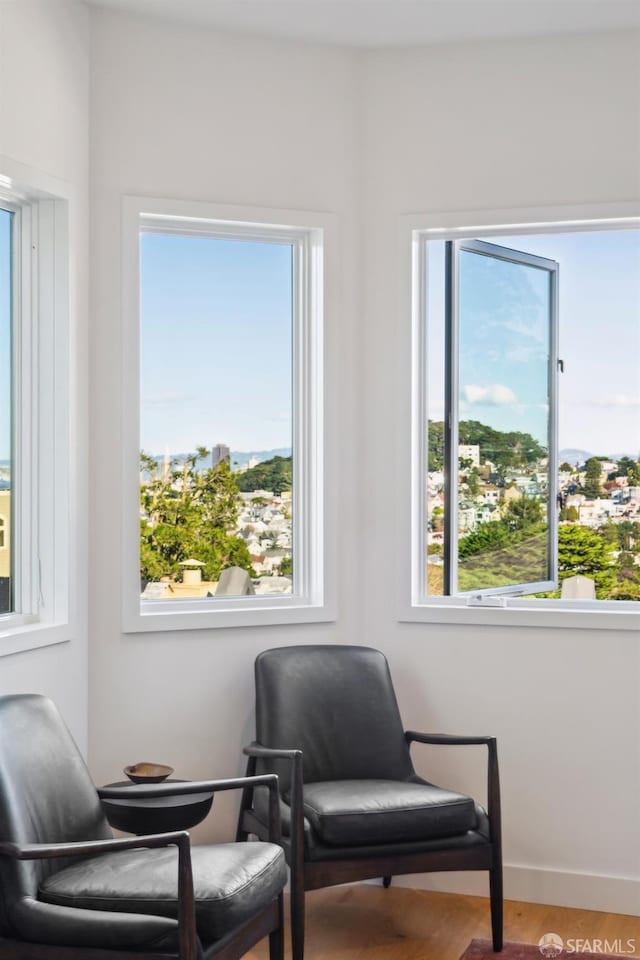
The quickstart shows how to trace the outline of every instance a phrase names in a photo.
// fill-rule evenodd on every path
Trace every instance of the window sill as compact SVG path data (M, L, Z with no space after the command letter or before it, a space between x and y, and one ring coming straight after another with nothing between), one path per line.
M213 610L211 604L193 604L183 607L169 601L146 602L138 608L123 616L123 633L139 633L241 627L255 627L277 625L329 622L336 620L335 611L328 605L306 603L298 598L293 598L289 603L278 600L271 602L263 600L249 606L246 600L237 601L236 607L228 603ZM166 605L160 610L156 603ZM181 604L189 601L177 601Z
M577 629L640 631L640 605L634 604L635 609L625 604L624 609L597 609L603 601L594 601L594 608L588 608L583 604L578 608L567 603L553 607L511 606L488 608L470 607L465 604L422 604L408 605L401 610L397 619L401 622L411 622L471 625L481 626L542 627ZM548 603L559 604L563 601L548 601Z
M11 617L4 624L0 618L0 657L7 656L52 645L68 642L70 638L70 629L68 624L52 624L37 622L26 622L25 618Z

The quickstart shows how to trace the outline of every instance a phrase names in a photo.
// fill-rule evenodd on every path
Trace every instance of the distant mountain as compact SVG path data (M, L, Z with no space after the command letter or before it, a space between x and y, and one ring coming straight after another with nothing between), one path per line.
M573 466L586 462L592 455L590 452L583 450L572 448L567 448L559 451L558 456L559 463L567 462Z
M231 467L234 472L245 466L252 460L254 460L260 463L272 459L277 456L282 457L290 457L292 452L290 447L258 451L231 451ZM171 454L171 460L183 463L190 454L184 453L179 453L175 454ZM211 454L209 456L200 460L197 466L203 468L211 465ZM155 455L153 458L159 465L164 461L164 455Z
M618 461L625 457L635 460L640 459L640 455L637 451L634 453L630 452L622 453L616 453L608 455L608 458L613 461Z
M558 455L559 463L567 462L574 466L585 463L591 456L605 456L612 461L618 461L624 457L629 457L635 460L637 455L632 453L620 453L602 454L600 453L594 454L584 450L569 448L560 450Z

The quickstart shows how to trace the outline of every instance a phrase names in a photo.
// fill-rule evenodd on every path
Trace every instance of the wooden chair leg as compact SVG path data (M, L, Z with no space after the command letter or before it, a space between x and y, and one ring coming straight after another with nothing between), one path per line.
M303 960L304 954L305 920L305 899L304 876L303 871L291 870L291 893L290 897L291 919L291 938L292 960Z
M503 888L502 865L500 862L497 866L490 870L490 891L491 919L493 948L494 952L500 952L503 947Z
M279 924L278 928L269 934L269 960L284 960L284 926L283 903L283 895L281 894L278 899L278 906Z

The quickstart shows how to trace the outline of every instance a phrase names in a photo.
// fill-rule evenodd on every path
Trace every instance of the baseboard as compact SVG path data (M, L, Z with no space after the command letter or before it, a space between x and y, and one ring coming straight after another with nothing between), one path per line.
M506 899L640 916L640 879L566 872L513 865L504 865L504 893ZM488 896L488 874L480 872L460 873L416 874L394 877L393 884L410 888Z

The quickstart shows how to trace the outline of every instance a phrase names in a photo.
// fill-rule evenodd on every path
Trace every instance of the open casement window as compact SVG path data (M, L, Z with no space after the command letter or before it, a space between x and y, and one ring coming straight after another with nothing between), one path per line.
M466 596L489 602L492 596L533 594L558 588L557 392L558 266L557 262L479 240L447 241L445 253L444 527L443 575L444 596Z

